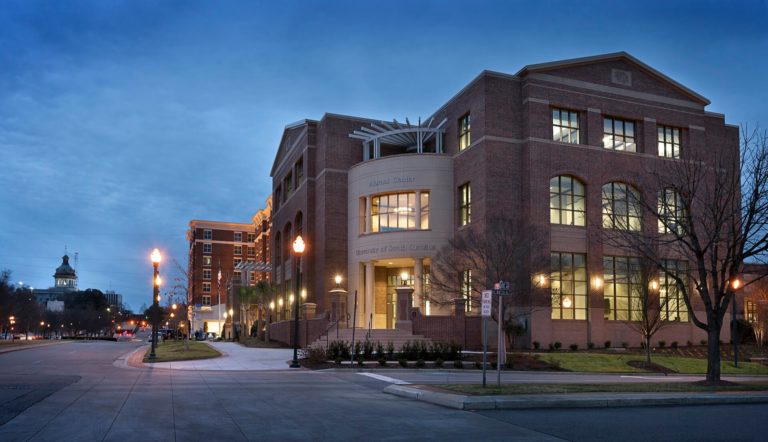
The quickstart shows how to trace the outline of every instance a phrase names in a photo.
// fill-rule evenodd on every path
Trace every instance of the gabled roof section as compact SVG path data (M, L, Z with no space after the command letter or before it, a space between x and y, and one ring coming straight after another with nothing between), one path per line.
M287 141L288 136L293 130L312 124L316 124L318 121L307 119L303 119L285 126L273 163L269 176L273 177L278 166L285 155L290 148L288 144L292 144L295 140Z
M528 65L516 73L516 77L524 77L532 73L541 73L566 67L572 67L599 63L609 61L622 60L635 66L663 82L668 84L681 92L695 102L705 106L711 103L708 99L672 79L666 75L644 63L626 52L622 51L618 52L580 58Z

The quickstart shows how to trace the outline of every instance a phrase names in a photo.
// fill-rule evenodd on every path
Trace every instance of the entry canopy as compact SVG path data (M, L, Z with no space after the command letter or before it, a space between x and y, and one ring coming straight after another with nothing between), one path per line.
M362 140L364 152L363 156L365 160L406 153L443 153L443 136L447 119L443 120L436 124L433 118L423 124L420 118L417 125L412 125L407 118L405 124L398 122L395 118L391 123L383 121L376 123L372 123L352 132L348 137Z

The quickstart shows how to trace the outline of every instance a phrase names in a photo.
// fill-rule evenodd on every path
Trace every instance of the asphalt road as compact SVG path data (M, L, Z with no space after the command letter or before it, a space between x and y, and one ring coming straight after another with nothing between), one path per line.
M543 410L470 412L448 409L381 393L388 379L348 372L273 371L269 372L223 372L125 368L120 359L140 343L77 342L0 354L0 420L0 441L32 440L81 441L114 440L168 441L221 440L497 440L518 441L555 440L763 440L768 431L768 422L761 417L768 413L768 405L676 407L576 410ZM444 382L444 373L394 371L382 375L407 380Z

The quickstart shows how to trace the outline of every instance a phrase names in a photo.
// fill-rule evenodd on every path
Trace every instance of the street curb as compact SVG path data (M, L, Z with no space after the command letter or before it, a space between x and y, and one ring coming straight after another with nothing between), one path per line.
M461 410L525 409L544 408L604 408L650 406L736 404L768 403L768 393L644 393L595 395L589 394L555 395L482 396L472 396L430 391L403 385L389 385L382 392L397 396Z
M18 351L27 350L44 347L63 344L67 343L76 342L71 340L57 340L53 342L51 342L38 344L34 345L18 346L12 348L6 349L0 349L0 354L9 353Z

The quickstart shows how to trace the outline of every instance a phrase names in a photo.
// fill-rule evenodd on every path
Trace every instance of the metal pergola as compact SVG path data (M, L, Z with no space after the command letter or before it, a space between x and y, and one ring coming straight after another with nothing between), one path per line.
M422 125L420 118L417 125L412 125L407 118L405 124L399 122L395 119L391 122L380 121L379 123L370 123L370 127L365 126L352 132L348 137L363 140L363 159L367 160L381 157L381 144L405 147L406 151L413 149L416 153L423 153L425 144L435 137L436 153L443 153L443 136L447 119L444 119L434 126L434 117Z

